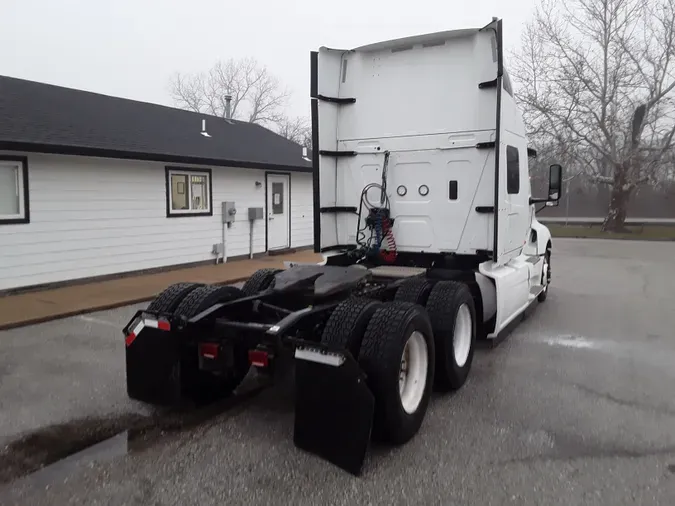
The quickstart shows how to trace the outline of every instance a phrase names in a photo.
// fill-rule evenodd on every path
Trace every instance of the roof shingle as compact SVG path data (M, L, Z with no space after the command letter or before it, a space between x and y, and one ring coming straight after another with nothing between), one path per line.
M163 161L175 163L230 165L245 167L311 171L311 162L303 159L301 146L261 126L251 123L224 119L174 108L4 76L0 76L0 149ZM202 122L205 118L208 137L201 135Z

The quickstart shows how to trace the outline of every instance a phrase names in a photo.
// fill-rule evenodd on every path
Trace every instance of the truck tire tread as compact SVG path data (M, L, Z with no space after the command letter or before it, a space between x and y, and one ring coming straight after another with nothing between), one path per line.
M362 340L369 322L376 310L382 306L381 302L364 298L350 298L340 303L332 313L327 322L322 334L321 342L325 344L348 349L354 358L358 357Z
M248 277L241 290L245 296L252 296L261 292L274 286L275 278L273 277L283 269L267 268L257 270L251 277Z
M192 291L183 299L174 312L174 314L188 319L193 317L206 309L212 305L221 302L229 301L243 297L242 291L238 288L231 286L215 286L210 285L200 287Z
M408 302L424 306L433 287L433 283L425 277L416 277L405 280L396 292L394 300L402 302Z
M176 283L171 285L164 290L151 302L147 308L147 310L159 313L173 313L176 308L187 295L194 290L205 285L198 283L181 282L183 283Z
M476 334L476 325L475 304L469 288L465 283L454 281L439 281L432 290L426 306L431 322L434 334L436 347L436 373L435 380L437 388L442 391L457 390L465 383L470 370L474 354ZM460 306L465 303L469 306L473 326L469 354L465 364L461 368L456 364L453 347L455 320Z
M435 350L431 324L424 308L416 304L395 301L384 304L376 310L368 325L363 339L358 361L366 374L368 383L375 397L375 411L373 429L373 434L377 439L394 444L403 444L409 440L418 432L427 409L431 394L434 374L434 360ZM428 359L427 382L423 397L416 411L411 414L405 412L402 407L399 390L399 376L402 353L407 340L413 330L420 330L425 336L427 341Z

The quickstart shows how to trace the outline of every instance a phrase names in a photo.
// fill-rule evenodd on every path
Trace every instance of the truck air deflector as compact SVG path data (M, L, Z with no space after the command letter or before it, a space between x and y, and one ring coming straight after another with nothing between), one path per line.
M318 96L318 51L310 51L310 97L315 100Z
M321 217L320 208L321 204L320 193L316 190L320 187L319 140L319 118L318 101L316 98L318 94L318 51L310 51L310 81L312 144L312 154L313 192L313 231L314 253L320 252L321 246Z
M501 109L504 67L503 64L503 47L502 20L494 18L492 22L481 30L492 30L495 35L495 46L497 64L496 89L496 103L495 140L494 144L495 154L494 179L494 209L498 212L494 212L493 221L493 240L492 255L493 261L498 262L500 254L499 235L499 202L500 190L499 186L500 174L501 129Z
M500 188L500 162L501 140L501 109L503 82L503 60L502 21L498 20L496 24L497 53L498 57L497 92L496 123L495 171L494 182L495 186L494 193L494 202L495 210L498 211ZM494 212L493 242L493 261L498 262L500 254L499 235L499 212Z

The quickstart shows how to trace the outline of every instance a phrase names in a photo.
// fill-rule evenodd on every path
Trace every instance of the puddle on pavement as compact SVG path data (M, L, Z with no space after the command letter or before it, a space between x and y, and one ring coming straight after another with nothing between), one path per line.
M39 487L44 488L53 483L66 481L73 473L77 467L95 462L105 462L124 455L128 452L128 443L129 433L125 431L119 434L87 448L83 450L42 468L24 477L21 481L29 482L32 487Z
M261 391L268 385L264 378L252 377L246 384L239 388L235 395L215 401L190 411L178 411L174 410L158 411L151 415L132 414L110 417L93 417L45 427L23 436L0 449L0 484L8 483L17 479L28 480L31 485L42 486L63 480L72 474L74 469L93 462L104 462L136 451L140 451L155 443L166 434L179 432L196 427L225 413L234 414Z
M83 450L119 433L128 427L138 426L147 422L148 418L142 415L122 415L114 418L90 418L72 421L67 423L48 426L32 432L10 443L0 450L0 483L5 483Z

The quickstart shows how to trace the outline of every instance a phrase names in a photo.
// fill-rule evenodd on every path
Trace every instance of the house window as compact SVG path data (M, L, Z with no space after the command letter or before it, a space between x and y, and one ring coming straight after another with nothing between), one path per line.
M519 160L519 154L518 149L512 146L507 146L507 194L518 194L520 185Z
M28 175L27 160L25 157L14 157L0 156L0 225L5 224L12 224L29 223Z
M197 170L170 167L166 169L167 199L167 216L197 216L212 215L212 204L211 171L206 169Z
M273 198L272 207L272 214L283 214L284 210L283 197L283 183L279 182L272 182L272 194Z

